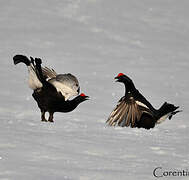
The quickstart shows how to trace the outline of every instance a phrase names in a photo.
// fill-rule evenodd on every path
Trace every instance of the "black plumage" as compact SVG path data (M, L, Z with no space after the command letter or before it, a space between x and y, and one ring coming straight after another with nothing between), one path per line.
M116 107L112 112L106 122L111 126L120 126L125 127L123 126L129 127L129 126L133 128L135 127L148 129L153 128L156 124L160 123L166 119L167 118L171 119L173 115L174 115L179 112L178 107L179 109L178 105L177 107L172 104L165 102L158 110L153 107L140 92L136 89L134 84L132 80L127 76L122 73L119 73L117 77L114 78L117 79L117 82L122 82L125 86L125 94L119 101Z
M68 100L61 94L63 93L58 92L55 86L49 82L47 78L50 76L52 77L53 75L56 76L56 72L53 70L47 71L50 70L46 68L47 72L44 72L44 67L42 70L41 64L42 62L40 58L35 58L34 60L31 56L30 60L25 56L21 55L17 55L13 57L14 64L23 63L32 68L33 77L32 82L32 87L36 87L35 88L32 95L41 111L41 120L44 121L48 121L53 122L53 114L56 112L68 112L72 111L81 103L89 99L89 97L82 93L73 99L72 100ZM72 85L76 79L73 75L69 74L66 74L62 76L64 78L62 82L68 81L70 80ZM48 120L46 120L45 115L46 112L49 112L49 116ZM70 88L72 87L68 86L71 84L65 84ZM40 87L39 83L41 83ZM69 79L72 78L71 80Z

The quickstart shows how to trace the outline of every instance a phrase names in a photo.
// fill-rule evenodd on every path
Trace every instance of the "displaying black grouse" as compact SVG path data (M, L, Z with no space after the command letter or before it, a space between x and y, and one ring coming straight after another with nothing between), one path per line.
M70 97L75 96L79 94L80 88L79 83L76 77L69 73L67 74L57 74L54 70L47 67L42 67L42 73L45 79L55 87L58 92L62 94L65 98L65 100L68 100ZM27 65L28 69L29 77L28 81L29 87L33 90L39 89L42 87L42 83L40 81L37 76L35 67L34 66L34 60L31 56L30 59L32 60L29 60L26 56L22 55L17 55L13 57L14 63L17 64L21 62Z
M53 122L53 114L56 112L68 112L72 111L82 102L86 100L88 100L88 96L84 95L83 93L79 95L79 89L80 91L79 83L76 77L71 74L63 74L57 75L57 73L52 69L40 67L42 62L40 58L35 58L34 60L31 56L29 61L29 59L25 56L21 55L17 55L12 58L14 59L13 60L15 65L22 62L28 66L29 77L29 81L28 81L30 88L34 90L33 94L32 95L33 97L36 101L41 111L41 120L43 121L47 121L45 117L45 113L49 111L49 116L48 121ZM73 95L78 95L78 96L71 100L67 100L72 96L75 96Z
M134 84L132 80L129 77L122 73L119 73L115 79L119 82L124 83L125 87L125 94L119 101L116 107L112 112L106 122L111 126L116 126L116 125L124 127L124 126L129 127L129 126L133 128L135 127L149 129L162 122L167 118L171 119L173 115L181 111L177 110L180 106L175 106L166 102L161 106L158 110L153 107L140 92L136 89Z

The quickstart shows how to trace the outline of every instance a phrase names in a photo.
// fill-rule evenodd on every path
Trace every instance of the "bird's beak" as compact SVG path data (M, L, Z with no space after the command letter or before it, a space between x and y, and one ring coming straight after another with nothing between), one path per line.
M90 100L89 96L85 96L85 100Z
M114 82L119 82L119 77L117 76L113 79L117 80Z

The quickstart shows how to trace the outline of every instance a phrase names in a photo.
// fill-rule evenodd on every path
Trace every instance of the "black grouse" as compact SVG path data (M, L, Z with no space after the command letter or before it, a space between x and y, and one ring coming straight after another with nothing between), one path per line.
M13 57L13 60L15 65L22 62L28 66L29 78L29 82L28 80L29 86L32 90L33 88L33 92L32 96L36 101L41 111L41 120L43 121L47 121L45 117L45 113L49 111L49 116L48 121L53 122L53 114L56 112L69 112L74 110L78 105L84 101L89 99L89 97L84 94L83 93L79 95L80 87L79 88L79 83L76 77L71 74L63 74L57 75L57 73L52 69L50 69L46 67L44 68L40 66L42 62L40 58L35 58L30 57L30 59L23 55L17 55ZM78 96L71 100L67 100L72 96L73 96L78 94Z
M162 122L167 118L171 119L173 115L181 111L177 110L180 106L175 106L166 102L161 106L158 110L153 107L140 92L136 89L134 84L132 80L129 77L122 73L119 73L115 78L117 83L118 82L124 83L125 87L125 94L119 101L116 107L112 112L106 122L111 126L120 126L125 127L123 126L129 127L129 126L133 128L135 127L148 129L153 128L154 128L156 124L158 124Z

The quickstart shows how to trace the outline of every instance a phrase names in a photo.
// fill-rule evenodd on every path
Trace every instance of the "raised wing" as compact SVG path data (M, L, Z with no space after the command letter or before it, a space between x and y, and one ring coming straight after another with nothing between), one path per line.
M44 76L46 79L47 80L54 78L56 78L57 74L54 69L51 69L47 67L42 67L42 72Z
M57 90L59 92L65 97L65 100L68 100L70 97L78 95L80 90L79 83L76 77L71 74L61 74L57 75L57 76L53 78L48 80L48 82L52 84Z

